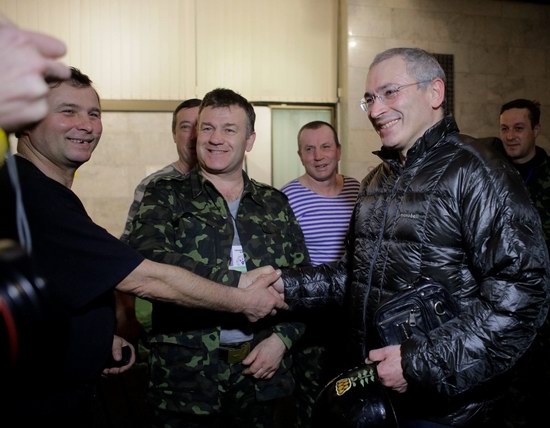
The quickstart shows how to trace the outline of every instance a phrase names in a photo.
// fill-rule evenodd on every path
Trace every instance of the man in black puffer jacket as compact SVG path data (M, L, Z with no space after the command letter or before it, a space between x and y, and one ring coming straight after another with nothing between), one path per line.
M453 117L444 115L445 74L433 56L417 48L395 48L380 53L371 64L367 79L367 90L361 104L382 141L382 149L375 153L384 161L366 176L351 220L346 255L335 265L322 265L312 268L285 270L278 284L291 308L348 303L355 364L362 363L367 357L376 363L379 379L391 392L400 427L486 426L494 422L491 411L518 360L530 346L548 311L550 282L550 264L539 217L531 204L521 178L500 154L493 150L489 142L461 135ZM459 304L459 315L430 332L427 339L413 337L397 345L382 347L373 327L372 315L379 305L409 288L421 277L427 277L446 286Z

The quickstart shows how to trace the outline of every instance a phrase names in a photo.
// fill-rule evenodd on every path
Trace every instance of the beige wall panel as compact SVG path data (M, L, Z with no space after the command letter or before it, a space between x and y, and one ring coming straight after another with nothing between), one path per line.
M21 26L55 35L65 41L68 47L68 53L63 60L67 64L76 66L91 77L103 99L152 100L179 100L195 96L195 0L189 0L10 0L1 0L0 10Z
M91 217L118 237L123 230L128 210L133 198L135 188L142 178L176 160L177 155L171 132L171 112L134 112L130 113L116 112L104 112L102 116L104 131L101 140L90 161L79 168L73 184L73 190L82 200Z
M198 92L201 96L215 87L228 87L239 92L251 101L324 102L337 102L336 78L337 56L337 0L281 0L276 2L263 0L201 0L197 5L197 76Z
M21 26L55 35L67 43L68 51L64 61L91 76L103 100L179 100L204 94L215 87L224 86L237 90L252 101L337 103L337 0L157 0L0 0L1 10Z

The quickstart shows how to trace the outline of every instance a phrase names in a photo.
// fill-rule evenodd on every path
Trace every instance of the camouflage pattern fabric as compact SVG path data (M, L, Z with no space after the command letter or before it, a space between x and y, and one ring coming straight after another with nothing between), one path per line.
M263 402L290 395L294 387L294 381L289 371L292 360L288 351L277 373L269 380L257 380L247 376L228 376L227 362L220 360L220 329L238 328L248 333L254 333L255 343L275 332L283 341L288 349L302 336L305 326L301 323L292 321L285 312L251 324L241 315L186 308L154 301L152 323L150 397L153 406L169 412L193 413L197 415L217 413L228 408L226 390L243 388L243 401ZM142 201L131 227L129 243L146 257L155 261L180 266L217 282L232 286L238 286L240 272L229 270L230 254L234 234L232 218L225 201L210 182L195 169L183 177L167 177L155 179L146 187ZM243 172L245 183L236 219L236 223L248 271L260 266L292 267L310 262L301 230L285 195L273 187L252 180ZM232 370L243 371L241 363L230 366ZM247 408L244 403L240 403L241 409Z
M526 185L529 191L532 201L540 216L545 236L547 246L550 251L550 158L542 148L538 147L536 157L540 158L537 169L534 172L532 177L527 180Z
M157 407L153 409L153 427L174 428L202 428L206 427L235 428L247 427L256 428L268 428L273 426L274 412L273 400L265 402L259 402L254 399L255 391L255 386L252 378L243 376L242 371L243 367L239 364L233 365L220 361L218 365L219 373L219 380L214 387L222 398L221 402L225 413L182 413Z
M293 366L292 370L296 384L295 394L297 412L295 426L297 428L302 428L309 427L313 409L317 396L321 391L327 380L322 377L322 370L325 366L324 355L326 351L325 347L321 346L308 346L293 354Z

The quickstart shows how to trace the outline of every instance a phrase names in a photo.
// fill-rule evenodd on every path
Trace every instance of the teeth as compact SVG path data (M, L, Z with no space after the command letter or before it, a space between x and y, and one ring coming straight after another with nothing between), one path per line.
M392 126L398 122L398 120L394 120L382 125L380 125L379 128L382 129L386 129Z

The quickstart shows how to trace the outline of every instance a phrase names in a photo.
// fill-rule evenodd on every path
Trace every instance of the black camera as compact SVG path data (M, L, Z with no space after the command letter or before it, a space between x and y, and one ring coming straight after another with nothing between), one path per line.
M37 360L44 362L55 351L52 347L47 345L48 340L52 346L51 338L60 333L52 330L53 323L57 316L54 305L48 293L46 281L34 273L31 259L17 243L9 240L0 240L0 375L8 374L13 375L30 367L36 367Z

